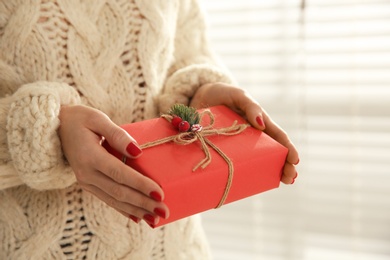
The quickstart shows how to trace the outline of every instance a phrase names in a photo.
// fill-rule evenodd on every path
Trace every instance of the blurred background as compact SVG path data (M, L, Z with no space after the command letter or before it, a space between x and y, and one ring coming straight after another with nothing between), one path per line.
M288 133L300 152L299 176L294 185L282 185L277 189L203 213L203 220L216 260L242 259L289 260L295 259L304 260L345 260L390 260L390 0L199 0L208 16L210 38L213 47L242 87L246 88Z

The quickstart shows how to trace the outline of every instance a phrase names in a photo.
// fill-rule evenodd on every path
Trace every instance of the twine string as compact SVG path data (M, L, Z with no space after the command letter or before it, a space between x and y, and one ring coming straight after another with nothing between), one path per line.
M206 143L210 146L227 162L228 166L228 177L227 182L225 186L224 192L217 206L215 207L217 208L221 207L224 203L229 193L231 185L233 181L234 168L233 164L231 160L223 151L210 141L207 139L205 139Z
M210 110L205 110L199 115L201 120L206 114L210 119L210 123L199 131L193 132L185 132L163 138L140 145L141 149L145 149L166 143L173 142L182 145L187 145L199 140L203 151L206 156L191 170L196 171L200 167L203 169L207 167L211 162L212 159L210 151L208 147L209 146L217 152L226 162L228 166L228 175L227 182L225 186L224 192L216 208L221 207L224 203L229 193L232 182L233 181L234 169L233 163L229 157L219 148L209 140L206 138L207 136L220 135L230 136L239 134L243 132L250 124L238 124L237 126L237 121L234 121L232 125L228 127L216 129L212 128L216 119ZM172 116L165 114L160 117L167 119L167 121L171 122Z

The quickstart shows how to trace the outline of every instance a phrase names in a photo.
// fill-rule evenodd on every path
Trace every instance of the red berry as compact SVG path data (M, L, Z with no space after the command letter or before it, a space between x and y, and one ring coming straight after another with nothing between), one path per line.
M190 125L187 121L184 121L180 122L180 123L178 127L180 132L186 132L190 129Z
M182 121L182 120L181 118L177 116L173 116L172 120L171 121L172 125L177 129L179 129L179 125Z

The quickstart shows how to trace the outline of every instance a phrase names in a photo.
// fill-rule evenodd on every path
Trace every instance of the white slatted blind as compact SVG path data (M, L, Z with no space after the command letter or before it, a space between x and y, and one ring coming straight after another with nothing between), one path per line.
M204 223L216 260L243 259L309 259L356 259L379 260L390 259L390 0L306 0L302 7L302 0L200 0L208 14L212 44L241 86L247 88L273 117L290 135L300 150L299 178L293 186L281 185L281 188L203 214Z

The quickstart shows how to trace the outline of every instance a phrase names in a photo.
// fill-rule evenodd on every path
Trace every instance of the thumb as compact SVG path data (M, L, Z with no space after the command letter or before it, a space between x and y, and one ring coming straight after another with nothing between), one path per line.
M94 128L99 130L96 131L104 137L106 142L114 149L119 152L131 158L136 158L142 155L142 151L135 139L128 133L123 129L114 123L106 116L103 117L105 118L99 121L98 125L94 124Z
M265 121L267 116L265 112L260 106L260 105L251 98L246 96L241 96L243 97L238 97L238 101L237 103L239 107L239 108L245 115L247 119L253 127L263 131L266 129Z

